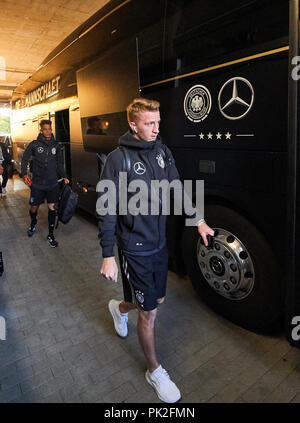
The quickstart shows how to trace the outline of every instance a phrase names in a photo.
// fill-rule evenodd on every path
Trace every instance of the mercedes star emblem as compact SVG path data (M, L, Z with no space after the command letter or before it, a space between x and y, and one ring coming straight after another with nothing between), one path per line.
M134 170L136 174L141 175L145 173L146 171L145 165L144 164L140 162L136 162L134 165Z
M254 100L254 90L251 84L247 79L240 77L235 77L228 80L222 87L219 93L218 100L219 109L222 114L228 119L233 120L241 119L249 112L252 107ZM231 98L226 87L232 85L232 89ZM239 97L239 91L243 93Z

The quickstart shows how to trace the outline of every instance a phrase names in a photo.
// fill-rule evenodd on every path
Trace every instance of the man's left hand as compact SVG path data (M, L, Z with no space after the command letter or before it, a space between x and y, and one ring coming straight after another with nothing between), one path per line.
M0 163L0 175L3 174L3 167Z
M198 226L198 231L202 238L204 242L205 246L208 246L207 234L208 235L214 236L214 230L209 227L205 222L204 222L199 225Z
M69 179L67 178L63 178L65 183L65 184L69 184Z

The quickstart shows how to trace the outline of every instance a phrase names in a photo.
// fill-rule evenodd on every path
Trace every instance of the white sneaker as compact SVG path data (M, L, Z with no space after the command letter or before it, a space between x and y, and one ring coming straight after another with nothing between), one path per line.
M115 329L118 335L123 338L127 337L128 333L127 323L128 319L128 313L121 314L120 310L119 309L119 304L122 302L113 299L109 301L108 307L111 314L113 318L114 324Z
M181 398L180 392L175 383L171 381L170 377L165 369L160 365L154 372L150 373L148 369L145 374L145 377L147 381L154 389L160 400L167 403L173 403L178 402Z
M2 196L6 196L7 192L6 193L6 188L3 188L2 186Z

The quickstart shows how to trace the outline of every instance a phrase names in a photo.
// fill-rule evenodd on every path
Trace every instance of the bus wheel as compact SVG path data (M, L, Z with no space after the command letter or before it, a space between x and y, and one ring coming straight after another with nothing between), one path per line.
M186 227L183 236L183 253L185 265L189 276L196 291L211 308L233 322L248 329L261 332L269 332L278 328L281 321L283 309L283 295L280 283L280 273L273 253L269 245L259 231L246 219L236 212L226 207L219 205L208 205L205 209L205 218L209 226L215 230L214 244L210 250L206 248L195 227Z

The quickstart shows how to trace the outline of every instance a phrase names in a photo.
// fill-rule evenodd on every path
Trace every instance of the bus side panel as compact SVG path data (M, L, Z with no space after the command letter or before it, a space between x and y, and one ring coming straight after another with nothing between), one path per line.
M167 144L173 147L220 150L240 150L287 151L287 103L288 63L286 53L279 53L228 67L217 71L206 72L192 78L185 78L161 85L161 89L147 90L147 97L153 97L161 100L161 113L162 117L161 132ZM200 87L205 93L204 97L207 102L202 104L201 96L196 96L191 89ZM234 83L236 83L236 92L238 99L228 106L225 105L233 98ZM201 114L197 112L197 107L201 110ZM251 98L254 102L250 108ZM247 104L239 103L240 99ZM199 101L198 105L192 101ZM221 108L226 115L222 115ZM201 132L205 137L200 137ZM207 137L210 132L212 137ZM221 137L217 138L219 132Z
M84 210L92 214L95 214L97 195L96 197L95 186L99 180L98 169L98 163L96 153L85 152L82 144L77 144L73 143L71 147L72 173L73 179L72 178L73 188L78 194L78 206ZM82 187L87 188L88 192L83 192Z
M98 171L98 163L96 153L87 152L84 150L81 126L79 107L74 110L70 110L70 128L71 150L72 176L73 189L78 193L78 206L89 213L94 214L96 205L96 193L93 191L83 192L82 186L86 187L90 186L94 188L99 178Z
M161 131L163 140L172 150L181 178L190 180L201 179L205 180L205 197L214 197L214 201L223 203L225 201L255 224L280 256L284 237L286 206L284 198L286 192L287 86L287 55L281 53L239 65L229 67L220 71L208 72L193 78L186 78L162 85L160 89L150 93L148 87L146 96L160 100L162 118ZM202 121L193 121L192 104L187 99L193 87L204 89L211 96L210 111L207 103L201 106L204 112ZM236 81L237 94L249 106L237 102L231 107L223 109L227 116L222 115L221 107L233 97L233 83ZM247 111L243 117L234 120L228 117L241 115ZM253 105L250 107L252 93L253 89Z
M205 199L206 203L214 202L228 205L251 221L266 238L278 256L283 261L282 252L285 238L286 206L286 189L285 185L286 177L286 153L274 152L262 152L220 151L213 152L206 150L197 151L190 149L172 149L178 169L185 168L184 178L188 180L203 179L205 183ZM214 174L200 172L202 161L212 163L216 170ZM185 167L188 162L190 167Z

